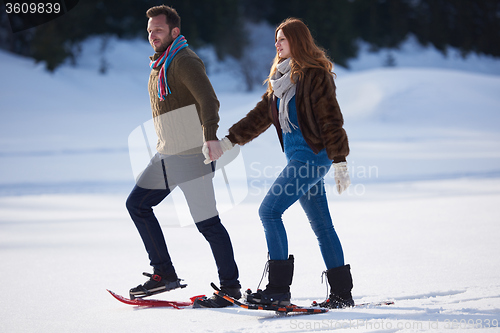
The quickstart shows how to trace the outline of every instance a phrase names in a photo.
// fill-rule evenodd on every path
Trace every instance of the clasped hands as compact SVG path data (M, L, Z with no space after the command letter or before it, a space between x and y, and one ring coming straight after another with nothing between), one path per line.
M224 139L219 140L215 140L207 141L203 144L202 151L206 159L203 163L208 164L220 158L223 154L225 152L229 150L234 146L232 142L226 137L222 138Z

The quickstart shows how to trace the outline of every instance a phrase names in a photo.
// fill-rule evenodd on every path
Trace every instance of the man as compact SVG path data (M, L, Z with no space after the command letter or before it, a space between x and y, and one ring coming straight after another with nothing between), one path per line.
M220 220L217 212L212 181L215 163L205 164L202 149L204 142L209 151L210 160L215 160L223 153L216 135L219 118L218 114L219 104L212 86L206 74L203 62L187 45L185 38L180 33L180 18L174 8L163 5L150 8L146 14L149 19L147 28L149 41L155 52L151 59L151 71L148 86L155 128L158 138L157 153L143 172L138 178L136 185L127 199L127 209L139 232L149 256L150 262L154 269L154 274L143 273L151 280L130 290L130 298L144 297L186 286L178 277L170 258L161 228L152 208L157 205L170 194L177 185L184 193L192 216L198 229L209 243L217 266L221 288L227 293L236 298L241 297L237 268L229 235ZM199 306L218 307L230 306L229 302L215 296L200 302Z

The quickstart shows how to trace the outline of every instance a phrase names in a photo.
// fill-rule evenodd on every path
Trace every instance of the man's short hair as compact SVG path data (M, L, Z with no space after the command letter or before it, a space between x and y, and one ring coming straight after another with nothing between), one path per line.
M176 27L180 29L180 25L181 21L180 17L175 9L171 7L165 5L161 5L159 6L154 6L147 10L146 15L149 18L155 17L162 14L166 16L166 22L170 29L171 30Z

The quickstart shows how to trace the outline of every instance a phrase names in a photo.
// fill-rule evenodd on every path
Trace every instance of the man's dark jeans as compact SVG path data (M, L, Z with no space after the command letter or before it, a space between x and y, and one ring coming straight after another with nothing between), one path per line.
M212 181L214 169L214 164L204 165L204 154L186 155L176 155L168 156L157 154L139 178L126 203L128 211L138 230L149 255L150 263L154 268L156 274L171 276L175 275L175 270L170 257L161 227L153 211L153 207L157 205L168 196L175 187L179 186L185 196L192 216L199 231L209 243L217 266L221 286L228 287L235 287L240 286L238 280L238 271L235 261L231 242L229 236L218 215Z

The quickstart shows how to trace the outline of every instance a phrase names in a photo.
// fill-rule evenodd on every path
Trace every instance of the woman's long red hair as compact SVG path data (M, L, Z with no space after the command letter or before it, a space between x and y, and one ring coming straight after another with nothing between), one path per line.
M308 28L300 19L294 18L288 18L277 27L275 33L275 41L276 41L278 30L282 31L289 43L291 56L291 78L293 82L296 79L301 79L305 68L318 68L323 69L334 75L333 71L333 64L321 47L317 46ZM277 51L267 80L268 84L267 92L271 94L273 90L270 81L271 77L275 74L277 65L284 59L279 57Z

